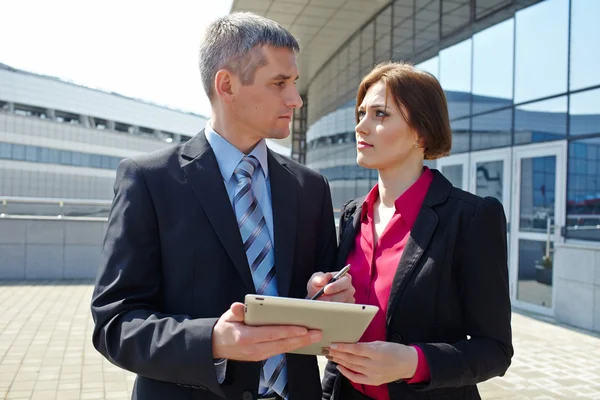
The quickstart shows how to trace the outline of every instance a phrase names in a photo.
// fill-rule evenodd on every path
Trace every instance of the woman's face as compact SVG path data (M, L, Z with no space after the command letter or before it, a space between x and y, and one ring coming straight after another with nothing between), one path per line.
M414 147L418 139L417 133L410 127L397 106L393 98L387 94L386 85L380 81L370 87L365 96L362 103L358 106L358 115L359 121L355 129L357 146L357 162L360 166L371 169L383 170L404 165L408 161L423 162L423 149Z

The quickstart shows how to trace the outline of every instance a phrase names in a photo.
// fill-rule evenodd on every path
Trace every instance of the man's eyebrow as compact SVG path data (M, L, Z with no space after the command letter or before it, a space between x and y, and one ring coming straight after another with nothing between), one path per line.
M283 74L280 74L273 77L272 80L287 80L292 79L292 76L287 75ZM293 80L297 81L299 78L299 76L295 76L297 77Z

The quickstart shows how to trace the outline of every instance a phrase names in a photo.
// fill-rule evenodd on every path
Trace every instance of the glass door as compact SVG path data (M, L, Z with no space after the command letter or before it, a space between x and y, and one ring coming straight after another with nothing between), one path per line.
M514 148L513 161L514 182L513 181L511 250L510 254L511 286L511 296L514 303L525 309L549 315L553 313L554 296L553 285L553 251L555 242L561 239L560 232L565 220L566 168L566 141L559 141L540 145L536 144Z
M471 154L470 163L470 174L469 191L481 197L493 197L499 200L504 207L507 218L509 221L510 211L510 206L511 148L505 148L503 149L475 152Z
M436 168L456 187L465 190L469 190L469 170L468 166L469 160L469 153L453 155L436 160Z

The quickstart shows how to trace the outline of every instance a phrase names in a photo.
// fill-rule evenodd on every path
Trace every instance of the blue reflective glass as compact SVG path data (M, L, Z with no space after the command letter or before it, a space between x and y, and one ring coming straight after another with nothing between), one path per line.
M600 89L592 90L578 93L570 96L569 113L569 124L570 128L569 135L576 135L600 134Z
M576 90L600 84L600 5L600 1L594 0L572 0L571 13L570 84L570 90Z
M569 0L547 0L524 9L516 13L516 46L515 91L514 96L516 104L523 102L566 92L567 88L568 40L569 35L568 28Z
M567 218L567 238L600 241L600 142L600 138L573 141L569 144L568 159L568 171Z
M473 36L473 87L472 92L473 114L476 114L512 105L513 87L514 19L511 19L489 28Z
M567 125L567 100L566 95L558 98L532 103L517 107L515 113L515 144L522 144L534 142L539 142L564 139L566 135Z

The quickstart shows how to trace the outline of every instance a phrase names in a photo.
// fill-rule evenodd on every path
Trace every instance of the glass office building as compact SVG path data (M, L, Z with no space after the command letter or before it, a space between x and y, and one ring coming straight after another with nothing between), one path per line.
M307 165L325 175L331 184L334 207L338 208L349 199L366 194L377 181L377 173L356 166L355 124L354 113L356 89L362 77L376 64L390 60L408 61L436 76L444 88L448 102L453 138L451 155L430 164L440 170L455 186L482 196L494 196L503 203L509 223L509 244L511 296L515 306L555 316L562 321L600 331L600 155L600 0L397 0L370 4L378 10L350 32L319 66L310 65L308 83L301 88L307 110L305 144L299 148ZM343 15L354 15L348 10L324 11L320 14L331 16L310 40L304 58L316 59L313 41L332 26L344 29ZM301 35L306 31L282 17L280 23ZM272 8L262 13L277 20ZM309 8L312 3L304 0L293 0Z

